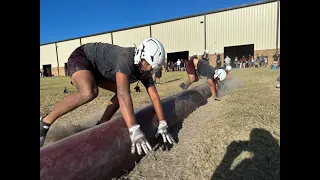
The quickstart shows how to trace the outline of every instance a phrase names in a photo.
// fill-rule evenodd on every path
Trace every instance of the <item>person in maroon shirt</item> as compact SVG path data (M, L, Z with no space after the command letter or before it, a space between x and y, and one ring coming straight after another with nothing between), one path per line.
M243 68L246 68L246 64L247 60L245 56L243 55L241 59L242 64Z

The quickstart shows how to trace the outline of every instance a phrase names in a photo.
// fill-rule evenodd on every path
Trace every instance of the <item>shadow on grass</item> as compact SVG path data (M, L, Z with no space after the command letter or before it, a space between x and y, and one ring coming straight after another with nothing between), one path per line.
M227 147L227 151L223 159L220 164L216 169L211 178L211 180L244 180L248 179L253 180L280 180L280 147L276 139L272 136L270 132L263 129L255 128L251 132L249 141L234 141ZM233 162L243 151L247 151L252 153L254 157L245 159L242 161L235 167L231 169Z

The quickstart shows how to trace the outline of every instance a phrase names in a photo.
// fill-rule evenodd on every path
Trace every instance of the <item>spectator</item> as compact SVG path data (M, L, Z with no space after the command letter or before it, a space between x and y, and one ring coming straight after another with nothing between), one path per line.
M217 51L215 52L216 58L216 68L220 68L221 66L221 62L220 55Z
M246 59L244 55L243 55L241 59L243 69L244 68L246 68L247 59Z
M240 64L237 56L236 56L234 61L236 68L241 68L241 62Z
M181 63L180 59L178 59L177 64L177 71L180 71L181 69Z
M273 56L274 61L278 61L279 58L279 54L276 52Z
M252 67L253 63L252 62L252 58L251 54L249 54L247 62L248 63L248 67Z
M171 70L174 71L175 71L176 63L172 62L171 65Z
M266 55L263 60L264 62L264 67L267 67L268 63L268 57Z
M225 67L229 65L230 65L231 60L228 55L227 55L224 61L225 65Z
M258 62L258 58L256 59L255 60L253 55L252 58L253 67L255 68L257 67L255 66L260 67L260 66Z
M209 63L209 50L205 50L201 58Z
M263 55L259 56L259 63L260 67L264 66L265 64L265 60Z

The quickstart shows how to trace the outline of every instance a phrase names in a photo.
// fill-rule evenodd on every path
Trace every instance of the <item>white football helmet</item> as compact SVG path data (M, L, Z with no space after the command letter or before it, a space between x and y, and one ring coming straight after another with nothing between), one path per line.
M161 69L162 65L163 66L165 59L165 50L161 42L156 39L152 38L146 38L136 47L134 57L134 64L138 64L140 63L142 59L146 60L151 66L153 70L152 71L151 73L154 73Z
M225 80L226 76L226 71L223 69L217 69L216 71L215 69L214 79L219 78L219 81L221 81Z
M232 67L229 65L227 66L226 67L226 71L231 71Z
M209 50L205 50L204 52L208 54L209 54Z
M193 52L193 56L197 56L197 55L196 51L194 54Z

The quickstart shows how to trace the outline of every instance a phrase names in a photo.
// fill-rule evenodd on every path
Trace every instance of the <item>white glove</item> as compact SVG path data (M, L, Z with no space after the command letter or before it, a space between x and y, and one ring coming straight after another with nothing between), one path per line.
M140 125L133 125L133 126L129 128L130 138L132 142L131 153L134 154L135 152L135 148L137 148L137 151L140 156L142 154L141 147L142 145L143 151L146 153L144 154L148 154L149 151L153 149L152 148L148 141L145 137L144 133L140 130Z
M161 120L163 121L160 121L157 132L155 135L155 137L158 137L160 133L161 134L163 138L163 142L166 143L167 141L171 144L173 144L174 140L171 135L172 134L168 133L168 126L166 120Z

